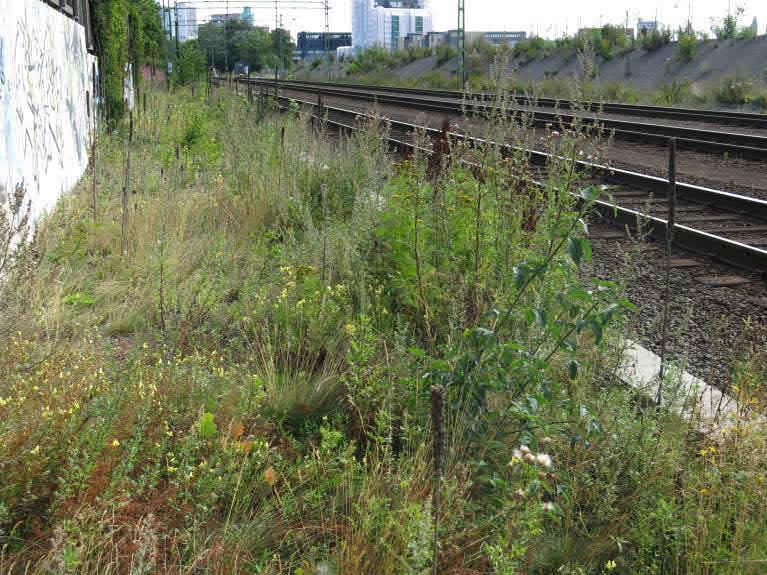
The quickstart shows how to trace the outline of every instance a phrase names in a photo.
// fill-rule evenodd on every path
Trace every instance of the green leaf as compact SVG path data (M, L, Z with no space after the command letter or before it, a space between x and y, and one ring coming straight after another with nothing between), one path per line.
M601 325L597 322L593 320L589 320L586 325L593 333L595 337L595 343L598 344L600 343L603 337L603 329Z
M81 307L85 307L93 305L95 303L95 299L89 294L81 292L74 292L76 293L69 294L63 298L63 303L74 306Z
M590 262L592 257L592 252L590 243L586 238L570 237L568 239L567 246L568 254L575 264L578 265L583 261Z
M590 262L592 259L592 250L590 242L587 238L579 238L582 245L583 254L583 258L585 262Z
M598 199L605 189L601 186L588 186L580 189L578 193L580 197L588 202L592 202L597 199Z
M528 265L524 263L513 267L513 278L515 285L518 289L522 287L526 282L529 274L529 270Z
M568 370L568 376L570 380L574 380L577 376L579 365L577 361L573 359L568 362L567 366Z
M620 306L617 304L611 304L605 308L600 314L600 319L603 325L607 323L611 318L616 310L618 310Z
M567 242L567 250L570 257L575 264L579 265L583 257L583 248L581 243L578 238L570 237Z
M634 312L637 310L637 306L630 301L626 299L619 299L618 302L623 308L629 311Z
M199 435L202 440L213 440L217 434L217 427L215 423L213 414L209 412L205 412L200 418L199 427Z

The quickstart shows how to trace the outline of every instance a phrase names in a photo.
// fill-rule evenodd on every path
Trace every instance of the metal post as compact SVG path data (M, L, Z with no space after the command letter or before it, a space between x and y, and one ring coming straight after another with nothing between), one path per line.
M225 9L226 15L223 23L224 27L225 53L225 70L229 74L230 86L231 84L231 75L228 61L229 49L229 26L230 22L229 5L229 0L227 0Z
M459 86L462 91L465 90L466 80L465 53L465 0L458 0L458 47L457 45L460 61L459 72L458 76Z
M279 77L279 63L280 59L279 50L279 37L278 35L277 58L275 64L275 99L278 95L277 88L277 84ZM275 12L275 33L279 35L279 21L278 0L274 0Z
M329 47L330 43L329 34L329 0L325 0L324 3L325 23L325 27L324 46L326 54L326 58L328 82L330 82L331 78L331 71L330 52Z
M177 0L174 0L175 24L175 36L176 60L178 63L179 51L179 28L178 11Z
M659 385L655 402L660 405L662 397L662 387L665 374L667 329L670 304L670 283L671 263L675 222L676 196L677 189L676 182L676 138L669 138L668 174L668 210L666 230L666 271L664 303L659 376Z
M433 560L432 571L433 575L439 575L439 531L441 482L445 443L444 430L444 388L439 385L435 385L430 388L431 396L431 417L432 421L433 459L432 511L434 532L433 537Z

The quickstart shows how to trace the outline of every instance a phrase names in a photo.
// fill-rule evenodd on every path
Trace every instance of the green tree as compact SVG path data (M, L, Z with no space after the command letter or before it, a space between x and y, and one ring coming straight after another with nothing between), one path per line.
M180 47L176 76L175 81L180 84L188 84L199 80L204 77L206 70L206 56L197 39L184 42Z
M713 31L718 40L735 39L738 32L738 22L744 11L743 6L737 6L735 14L729 12L723 20L721 27L717 26L713 26Z
M236 31L233 36L231 41L232 53L235 57L236 61L247 63L252 71L259 71L270 64L273 57L273 52L271 44L271 39L268 33L260 28L255 28L247 31L240 30Z
M206 56L208 63L221 70L231 71L237 62L247 63L252 70L260 70L265 67L274 65L274 59L276 51L272 37L261 28L254 27L246 22L233 20L222 24L210 23L199 26L198 34L199 46ZM290 53L292 59L293 46L287 37L285 51Z
M198 31L198 44L205 54L208 64L220 70L224 70L227 62L227 47L225 30L222 25L212 23L208 23L199 26Z
M123 96L123 82L127 65L132 62L134 73L134 84L138 85L139 78L138 69L142 64L155 61L161 55L164 40L160 17L159 6L151 0L92 0L95 41L100 63L104 92L106 118L112 123L122 117L124 111Z
M688 62L692 61L694 59L697 49L697 41L695 33L689 26L687 29L680 29L678 35L678 56L681 61Z
M286 70L290 68L295 47L290 37L289 31L282 29L276 29L271 32L271 43L272 53L279 63L280 70Z

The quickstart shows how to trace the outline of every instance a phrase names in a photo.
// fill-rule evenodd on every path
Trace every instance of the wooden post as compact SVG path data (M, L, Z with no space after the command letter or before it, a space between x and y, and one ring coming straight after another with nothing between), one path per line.
M128 142L125 174L124 183L122 191L122 199L121 250L122 254L127 254L127 232L128 192L130 175L131 157L131 150L134 128L134 119L133 112L131 109L130 114L130 121Z
M666 267L665 288L661 343L659 379L659 385L655 402L660 405L662 398L662 386L665 373L667 338L671 290L670 289L671 262L674 235L676 200L676 138L669 138L668 174L668 210L666 230Z
M442 464L444 457L444 388L439 385L435 385L430 388L431 396L431 407L433 454L433 487L432 503L433 525L434 532L433 537L433 575L438 575L439 551L439 527L441 492Z

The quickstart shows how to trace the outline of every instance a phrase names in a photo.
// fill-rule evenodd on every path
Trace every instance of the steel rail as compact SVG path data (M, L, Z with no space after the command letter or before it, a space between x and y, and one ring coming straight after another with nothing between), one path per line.
M757 273L763 278L767 278L767 251L735 240L680 224L674 224L675 244L681 249L708 257L731 266ZM595 210L605 219L630 228L642 228L652 237L659 240L664 239L668 223L665 219L650 215L603 200L597 200L594 204ZM767 214L767 202L738 195L681 183L678 187L679 196L736 211L744 210L751 214ZM362 129L359 125L360 119L372 117L358 111L328 106L321 106L315 102L278 95L277 101L281 109L290 109L292 101L311 110L312 117L344 130L357 131ZM641 184L650 190L659 190L668 185L668 181L661 178L611 168L583 161L577 160L578 169L595 173L607 183ZM541 165L559 157L545 152L530 150L504 144L498 147L505 156L515 153L528 153L534 164ZM431 138L444 137L443 133L436 129L398 121L386 120L389 126L411 134L421 131ZM454 141L461 141L472 147L495 145L495 142L451 132L446 135ZM413 149L416 144L388 135L388 141L396 147ZM331 113L347 120L342 121L328 117ZM545 186L545 182L533 181L538 186Z
M665 146L669 137L677 138L678 149L729 156L759 161L767 161L767 137L640 122L626 121L532 110L519 112L530 114L534 126L543 128L554 126L571 126L577 122L592 126L598 126L622 140ZM306 86L270 80L241 78L238 82L264 85L302 92L335 96L446 114L464 115L468 112L491 114L495 109L490 105L459 101L444 102L417 96L393 95L371 89L352 89L340 87Z
M640 104L629 104L613 102L582 101L578 102L572 100L512 94L508 96L520 104L533 106L554 107L561 109L570 109L585 110L598 113L633 114L648 115L661 118L718 123L730 125L767 129L767 114L751 112L711 110ZM338 82L333 83L303 80L286 80L285 84L342 87L359 89L373 89L385 92L418 95L429 97L491 101L498 99L498 94L483 92L463 92L452 90L427 89Z

